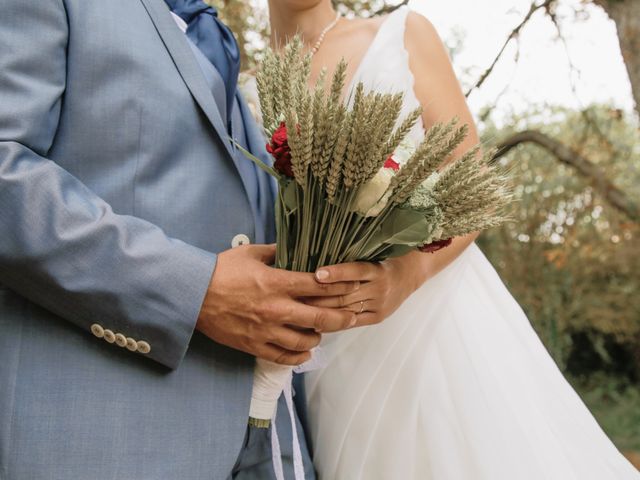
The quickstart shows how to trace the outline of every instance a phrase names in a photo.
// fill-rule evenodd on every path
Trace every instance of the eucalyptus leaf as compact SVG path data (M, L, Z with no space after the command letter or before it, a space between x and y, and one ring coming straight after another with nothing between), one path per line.
M413 210L403 209L395 209L382 224L379 235L382 241L377 244L379 245L383 243L394 245L398 244L401 245L416 246L423 245L425 241L430 235L433 228L422 213Z
M359 248L360 257L365 258L374 254L379 250L382 245L404 245L410 248L414 248L424 244L426 239L430 237L434 228L425 217L423 213L412 210L402 208L398 208L390 212L388 216L369 238L365 245Z
M375 259L380 261L388 258L392 258L402 256L416 250L416 246L411 246L398 244L394 244L384 251L383 258Z
M290 215L299 209L299 205L297 192L300 187L295 181L288 179L284 180L280 180L279 185L281 190L281 194L286 212L287 215Z

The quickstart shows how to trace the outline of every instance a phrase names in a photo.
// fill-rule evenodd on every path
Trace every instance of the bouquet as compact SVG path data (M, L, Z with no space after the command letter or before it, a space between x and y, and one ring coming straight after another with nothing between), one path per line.
M510 197L506 177L490 164L493 152L484 152L477 146L453 161L449 158L467 135L467 126L459 126L456 120L430 128L419 145L413 146L406 137L423 112L418 108L400 122L403 95L366 92L363 83L357 84L350 103L342 100L346 68L344 60L339 64L329 85L325 86L326 72L321 74L314 88L308 88L311 56L303 54L300 39L294 39L281 53L267 51L256 78L265 131L270 139L267 148L274 158L272 167L245 152L258 166L276 178L279 185L276 211L277 250L275 267L294 271L311 272L322 266L357 261L377 262L413 251L434 252L449 245L452 238L499 225L507 219L503 211ZM268 427L279 397L291 377L292 368L259 360L256 366L249 424Z

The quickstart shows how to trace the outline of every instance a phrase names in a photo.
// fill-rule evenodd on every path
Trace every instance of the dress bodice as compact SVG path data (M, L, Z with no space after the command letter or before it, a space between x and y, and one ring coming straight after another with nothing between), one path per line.
M382 22L375 36L361 60L347 88L347 98L354 98L349 93L353 91L358 83L362 82L366 91L374 91L382 93L404 93L404 99L401 112L398 121L399 125L412 111L419 107L420 103L414 92L414 86L415 80L409 64L409 54L405 47L405 30L407 16L411 10L407 7L401 7L387 16ZM260 122L259 102L255 77L251 76L244 76L240 84L243 93L256 117ZM424 126L420 117L407 137L414 146L420 143L424 135Z
M406 19L410 11L409 7L401 7L387 16L380 25L378 31L356 70L347 91L353 91L358 83L362 82L366 91L374 91L382 93L404 93L404 98L399 123L403 121L412 111L419 107L420 103L414 91L415 78L410 68L409 54L405 46ZM422 141L424 134L424 127L421 117L409 133L408 138L415 146Z

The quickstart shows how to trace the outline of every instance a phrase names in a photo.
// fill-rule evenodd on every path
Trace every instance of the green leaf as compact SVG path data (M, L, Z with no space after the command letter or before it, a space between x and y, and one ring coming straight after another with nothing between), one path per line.
M380 244L384 243L394 245L401 245L416 246L424 244L425 240L429 237L433 228L422 213L413 210L403 209L395 209L383 223L380 230Z
M363 253L359 256L365 258L375 253L383 245L404 246L410 249L423 245L431 235L436 226L425 217L423 213L413 210L402 208L396 208L389 213L388 216L364 246L359 251ZM401 252L400 247L396 251Z
M235 140L231 138L231 142L235 144L236 146L244 155L265 172L274 177L279 179L283 176L277 172L274 168L268 165L244 148Z
M395 244L386 249L382 257L384 258L375 259L380 261L388 258L392 258L402 256L415 250L417 250L415 246Z
M286 212L287 215L290 215L295 212L299 207L298 196L298 191L300 187L297 182L288 178L279 182L279 187L281 191L281 194Z

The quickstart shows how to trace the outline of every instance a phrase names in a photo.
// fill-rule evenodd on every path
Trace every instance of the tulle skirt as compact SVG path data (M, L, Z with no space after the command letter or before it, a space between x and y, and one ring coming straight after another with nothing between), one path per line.
M380 325L329 335L322 341L327 364L322 370L307 373L306 382L314 460L321 480L395 479L446 480L639 480L640 474L616 449L553 362L523 312L479 248L473 243L458 259L414 293L395 314Z

